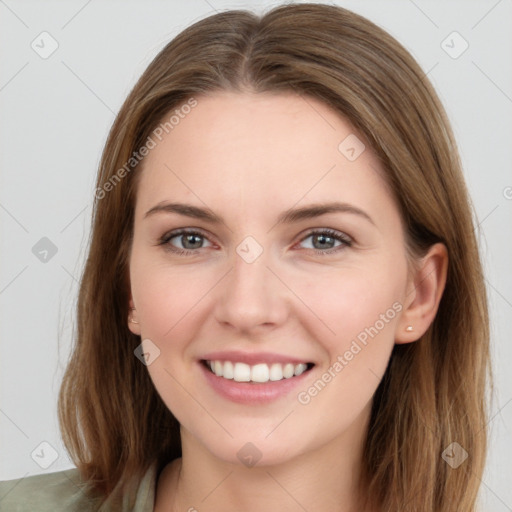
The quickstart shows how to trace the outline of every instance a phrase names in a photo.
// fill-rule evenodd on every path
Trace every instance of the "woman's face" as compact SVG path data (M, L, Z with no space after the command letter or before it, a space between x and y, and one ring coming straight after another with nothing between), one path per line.
M371 400L388 363L397 332L404 329L400 314L407 304L410 287L401 216L383 179L379 162L350 125L320 101L291 94L220 93L198 97L195 107L183 109L173 124L154 133L139 181L130 264L132 303L137 324L129 322L131 331L141 335L148 371L159 394L181 424L184 437L224 461L247 465L283 462L316 449L334 447L339 443L354 447L365 436ZM323 210L325 205L338 204L332 211Z

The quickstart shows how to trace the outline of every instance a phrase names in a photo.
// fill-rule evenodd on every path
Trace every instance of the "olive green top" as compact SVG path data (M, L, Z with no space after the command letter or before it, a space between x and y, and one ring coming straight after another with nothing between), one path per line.
M133 487L132 491L124 495L119 499L109 498L98 508L101 500L90 493L76 468L59 472L30 476L14 480L0 482L0 512L153 512L154 506L156 479L156 466L154 463L147 471L137 485Z

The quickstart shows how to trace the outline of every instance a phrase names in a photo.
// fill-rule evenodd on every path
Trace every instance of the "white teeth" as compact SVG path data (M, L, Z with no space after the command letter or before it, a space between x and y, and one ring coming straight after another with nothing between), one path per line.
M264 363L257 364L252 366L241 362L221 361L207 361L207 364L215 375L228 379L232 379L237 382L251 382L264 383L270 381L278 381L284 379L288 379L294 376L298 376L305 372L307 368L306 364L302 363L295 365L291 363L282 364L278 363L273 363L270 367Z
M238 382L249 382L251 379L251 368L248 364L237 362L234 366L234 380Z
M283 378L283 372L282 365L277 363L274 363L270 368L269 377L271 381L275 381L282 380Z
M294 375L296 376L300 375L307 369L307 365L305 364L299 364L295 366L295 368Z
M254 382L267 382L269 379L269 369L267 365L265 364L258 364L256 365L251 367L251 380Z
M290 363L288 363L284 366L283 371L283 377L285 378L289 378L293 377L294 373L294 365Z
M234 377L234 370L233 363L227 360L224 364L223 369L223 377L227 379L233 379Z
M214 373L218 376L223 376L223 366L222 362L218 361L215 361L214 366Z

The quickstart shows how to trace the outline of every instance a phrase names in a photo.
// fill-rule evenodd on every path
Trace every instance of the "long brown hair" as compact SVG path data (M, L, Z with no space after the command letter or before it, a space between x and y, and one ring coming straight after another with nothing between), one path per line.
M265 92L288 91L317 98L344 117L365 137L380 161L398 203L407 231L407 245L412 254L420 255L434 242L442 241L448 249L449 263L446 287L436 317L426 334L418 342L395 346L385 374L375 394L364 454L364 483L371 501L381 511L474 512L487 449L487 419L486 392L490 368L487 301L470 203L455 142L445 111L428 79L410 54L390 35L367 19L338 6L315 4L289 4L276 7L261 16L242 10L221 12L197 22L179 34L155 57L126 99L110 131L99 168L88 259L81 279L77 310L77 328L75 344L60 391L59 418L65 444L84 478L105 497L139 476L156 460L159 468L182 454L178 424L157 393L145 368L133 354L141 340L127 328L129 291L128 265L140 155L155 128L169 112L194 98L220 90ZM452 468L441 455L455 441L470 455L459 468Z

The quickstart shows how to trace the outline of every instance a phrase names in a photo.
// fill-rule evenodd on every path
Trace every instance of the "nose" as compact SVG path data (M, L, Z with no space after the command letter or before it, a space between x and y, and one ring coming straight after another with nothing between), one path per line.
M272 262L269 252L264 250L253 261L254 255L259 253L250 245L241 244L233 254L231 268L218 285L218 293L216 299L215 317L222 325L245 335L256 334L263 329L266 330L273 329L286 322L290 311L292 293L287 287ZM244 251L248 246L250 251Z

